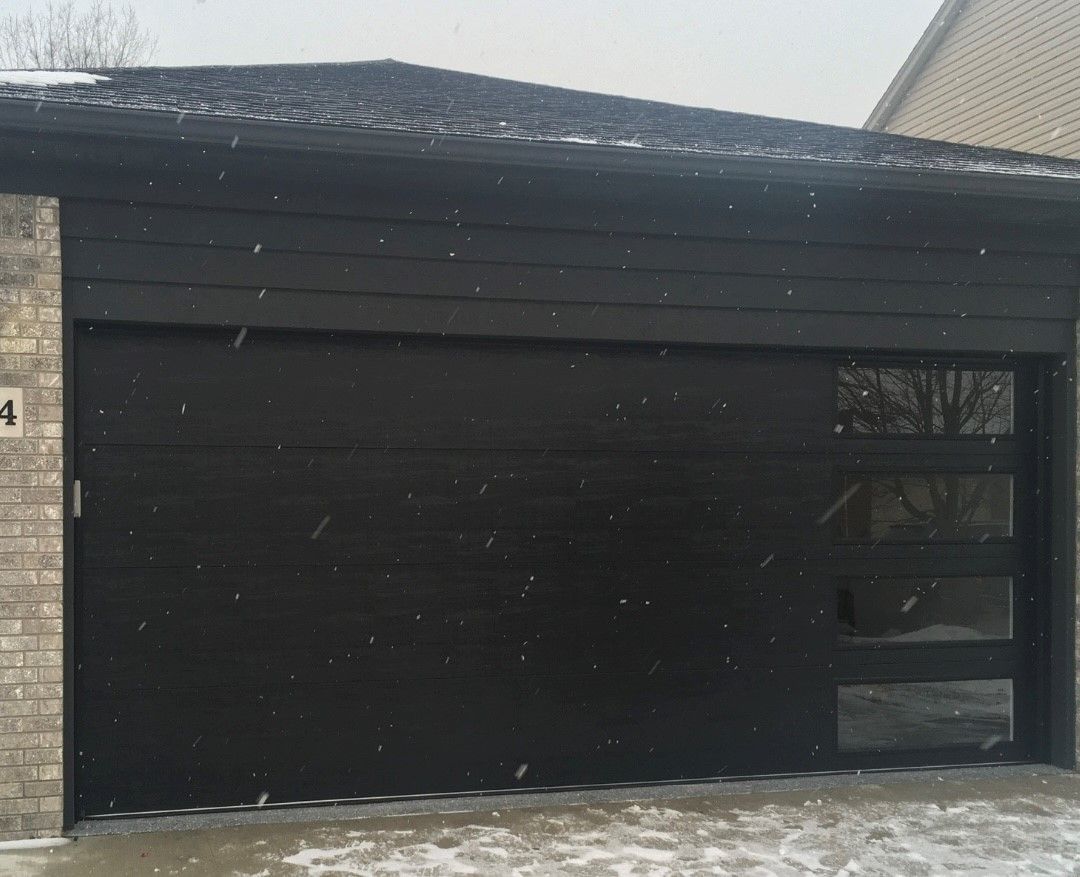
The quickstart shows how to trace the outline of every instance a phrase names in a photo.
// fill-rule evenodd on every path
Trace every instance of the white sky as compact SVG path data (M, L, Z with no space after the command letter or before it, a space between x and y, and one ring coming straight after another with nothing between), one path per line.
M168 65L362 60L391 57L399 60L530 81L695 105L857 126L861 125L940 5L940 0L131 0L142 21L160 37L155 62ZM0 11L23 11L30 6L44 7L44 0L0 0Z

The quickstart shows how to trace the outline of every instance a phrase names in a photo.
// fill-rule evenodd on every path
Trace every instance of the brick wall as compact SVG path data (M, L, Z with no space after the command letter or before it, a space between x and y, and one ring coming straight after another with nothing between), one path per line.
M59 210L56 198L0 194L0 387L24 387L24 438L0 438L0 840L59 834L62 822L62 426L62 388Z

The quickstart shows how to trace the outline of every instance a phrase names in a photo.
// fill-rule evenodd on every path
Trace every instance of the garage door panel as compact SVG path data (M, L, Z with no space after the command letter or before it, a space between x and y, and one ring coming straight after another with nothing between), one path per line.
M609 617L585 616L568 625L565 638L549 640L511 640L497 655L499 672L522 676L567 673L647 674L665 668L673 672L712 670L719 666L730 665L744 668L777 667L795 667L822 660L827 649L824 643L801 643L798 648L789 640L775 640L771 634L737 639L724 632L702 633L669 624L664 634L653 628L646 631L628 629L618 630ZM599 630L611 630L611 635L602 639L598 638Z
M503 679L442 680L438 685L396 682L190 689L185 691L93 693L94 710L88 710L83 735L94 744L80 748L82 802L88 813L156 809L164 802L175 808L254 804L265 790L277 801L354 797L472 787L485 779L483 774L514 749L514 728L507 705L516 701L515 688Z
M549 667L603 668L604 672L655 672L659 669L713 669L733 662L743 666L824 662L831 643L818 617L818 609L831 594L831 582L787 566L764 574L759 568L720 572L705 564L679 564L624 568L549 571L529 582L527 591L505 597L495 620L497 632L512 646L504 651L510 660L508 669L520 672L542 672Z
M706 564L564 567L533 574L522 568L478 572L467 566L292 568L288 567L88 570L84 578L85 649L80 663L86 688L186 688L214 679L216 685L395 679L405 675L435 680L484 673L531 675L602 672L633 674L673 670L824 662L831 642L816 619L817 609L830 594L831 582L790 569L718 572Z
M91 566L222 565L292 563L330 564L427 559L540 562L631 556L642 559L710 557L721 547L764 555L813 540L826 545L829 532L815 523L834 490L826 459L791 454L726 457L640 455L477 453L418 451L345 452L320 449L102 447L90 452L83 467L86 563Z
M182 635L205 629L215 634L227 630L233 635L259 637L307 636L316 627L326 633L341 627L365 642L373 630L369 625L381 622L386 626L376 632L391 642L420 641L439 642L472 637L482 624L491 624L498 592L494 572L466 567L403 565L322 567L293 565L273 567L215 567L87 569L82 597L84 611L97 619L97 625L122 627L141 614L148 626L166 630L169 635ZM306 626L296 624L299 615L311 615ZM261 629L243 629L257 619ZM424 606L430 610L418 619L414 618Z
M436 679L474 675L495 663L497 641L494 626L496 592L490 577L470 570L435 567L375 568L262 567L258 568L144 569L89 570L84 578L85 648L81 663L83 684L98 691L113 688L178 688L219 685L395 679L403 675Z
M81 442L309 445L324 447L518 447L548 449L651 447L661 449L789 446L790 438L820 449L832 426L830 412L814 402L829 390L833 367L824 361L786 357L720 357L709 351L682 351L673 356L664 348L550 348L478 341L447 359L445 343L411 340L404 350L396 339L294 336L251 331L236 349L237 330L139 335L98 330L84 335L79 344L93 365L81 372L78 406ZM772 427L774 411L785 411L786 435L780 439Z
M308 684L399 680L405 675L440 685L444 680L496 673L508 677L522 677L603 673L609 676L633 676L660 672L705 671L726 665L742 668L795 667L823 660L827 644L774 638L771 634L737 639L726 634L679 630L615 630L607 640L596 639L596 628L586 629L587 624L612 626L609 618L585 616L576 619L563 638L549 641L523 640L507 637L455 643L411 642L403 644L363 643L315 648L293 642L238 644L227 650L206 635L180 647L161 634L147 636L137 655L111 655L105 650L120 651L127 644L100 636L87 636L87 647L101 654L81 661L82 685L88 691L192 689L207 685L207 678L222 686L253 686L294 682Z
M803 670L779 679L764 672L654 675L616 684L603 675L537 680L447 680L435 687L386 683L198 691L96 695L95 724L86 729L99 744L81 750L84 796L91 814L154 809L164 796L183 807L252 804L266 791L270 802L399 795L452 791L597 784L711 776L742 770L770 770L781 744L793 764L813 748L813 731L829 708L806 693L820 689L818 674ZM763 712L753 709L763 685L785 692L786 708ZM117 787L115 772L119 764L133 778L107 802L93 790ZM758 733L751 732L750 720L762 722ZM221 788L229 788L232 798L222 799Z
M521 679L584 676L601 672L611 685L622 685L627 677L686 672L707 672L724 665L749 672L766 666L775 671L800 669L808 659L764 648L758 653L732 648L727 642L701 639L691 651L677 647L652 650L640 647L617 652L610 648L584 648L567 661L552 654L552 649L507 646L493 655L486 644L460 644L449 647L426 644L355 650L351 656L328 659L320 666L314 666L304 648L284 646L274 652L237 654L223 668L221 650L194 647L181 653L165 650L146 658L88 662L82 687L93 698L118 692L193 691L205 688L208 673L220 686L254 688L267 685L361 684L400 683L406 673L410 680L422 680L425 686L441 686L452 680L473 679L488 674Z
M670 778L685 778L774 771L777 760L788 765L805 763L829 718L829 703L821 694L826 673L820 668L805 667L777 670L724 667L720 670L699 672L658 672L615 681L599 672L577 677L537 678L521 709L521 722L537 783L574 784L574 777L589 776L588 782L616 782L616 774L643 780Z
M172 691L197 690L208 685L208 676L221 686L256 687L267 685L358 684L400 681L404 675L431 685L442 685L448 680L477 678L498 666L488 642L445 644L422 643L368 648L361 645L336 650L319 663L314 663L311 648L303 646L284 644L276 648L256 646L245 652L238 650L224 653L220 644L195 644L181 651L164 644L156 652L154 643L145 647L151 653L139 658L127 657L110 661L106 659L86 662L85 687L88 692L168 690Z

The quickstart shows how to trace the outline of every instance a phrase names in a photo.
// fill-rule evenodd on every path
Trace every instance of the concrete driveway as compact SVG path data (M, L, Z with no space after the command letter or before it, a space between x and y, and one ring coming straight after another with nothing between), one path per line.
M1080 874L1080 775L1019 772L1005 777L975 778L930 774L829 789L767 792L520 808L279 824L261 824L82 838L51 849L0 852L0 874L121 877L125 875L427 875L689 875L700 874L791 875Z

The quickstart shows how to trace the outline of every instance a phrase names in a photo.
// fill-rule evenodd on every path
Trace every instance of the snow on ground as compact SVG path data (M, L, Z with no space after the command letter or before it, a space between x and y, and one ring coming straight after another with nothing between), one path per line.
M0 70L0 84L42 87L61 85L93 85L100 81L108 81L109 77L101 75L72 71L16 70Z
M976 795L947 803L906 800L819 801L816 795L801 804L770 804L752 809L650 805L568 808L557 813L484 815L460 826L429 830L343 830L333 845L304 846L280 860L304 875L514 875L529 877L545 875L746 875L932 875L950 873L989 875L1080 875L1080 801L1035 794L1002 800L980 800Z
M89 837L50 849L0 850L0 875L56 877L350 877L355 875L437 877L472 875L500 877L663 877L707 875L790 877L797 875L921 877L932 875L1080 875L1080 774L1036 774L1018 769L1006 776L932 771L857 786L715 795L687 799L530 808L491 810L342 819L329 808L324 822L281 822Z

